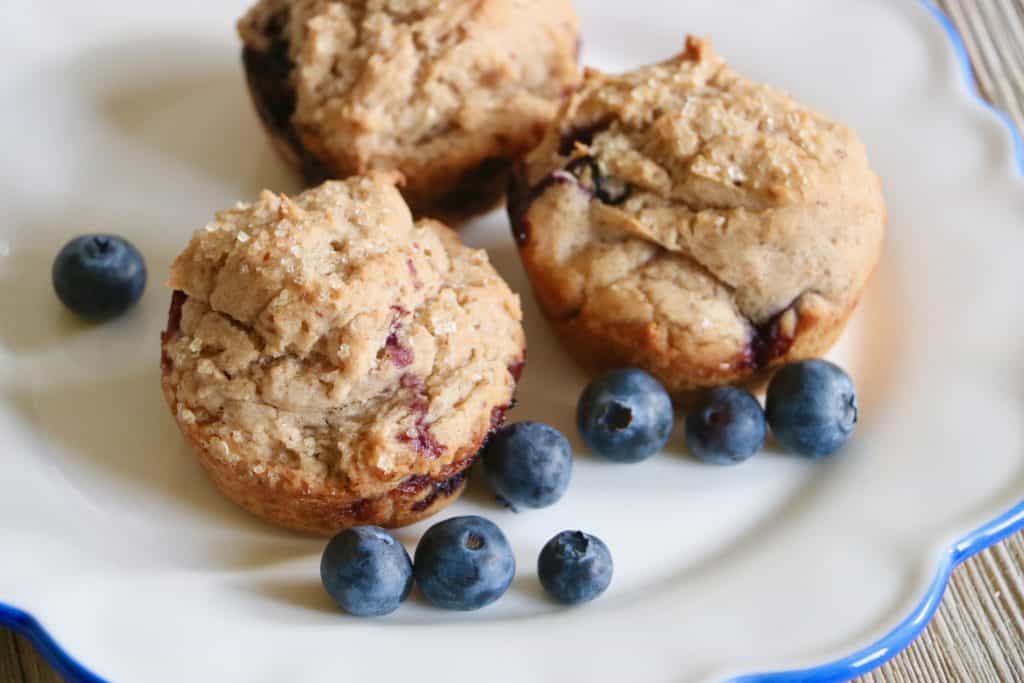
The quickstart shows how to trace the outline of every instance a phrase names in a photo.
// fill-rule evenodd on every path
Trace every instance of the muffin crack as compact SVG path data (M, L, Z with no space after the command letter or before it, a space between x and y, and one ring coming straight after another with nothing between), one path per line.
M543 140L518 168L509 187L508 211L513 234L544 313L587 364L602 368L636 365L656 374L674 393L750 379L766 367L824 352L841 332L879 258L887 218L879 180L871 169L864 146L851 129L799 104L782 92L738 75L702 40L689 38L685 52L675 58L615 76L588 69L582 86L570 97Z
M299 0L258 0L239 24L247 75L256 104L281 154L315 183L326 176L345 177L372 169L394 169L406 176L403 192L420 215L456 214L459 206L469 215L495 203L510 163L535 145L563 98L579 81L576 53L578 20L569 0L467 0L445 3L429 0L303 2Z
M414 222L390 175L327 183L293 198L265 193L256 202L219 213L213 222L196 233L187 249L173 263L170 286L195 295L179 303L180 322L164 336L165 393L200 448L221 463L289 476L300 487L332 487L353 501L384 496L405 477L419 475L436 478L444 468L475 453L491 421L493 409L509 405L516 382L507 368L523 358L524 340L518 299L499 278L482 252L464 247L454 232L436 221Z

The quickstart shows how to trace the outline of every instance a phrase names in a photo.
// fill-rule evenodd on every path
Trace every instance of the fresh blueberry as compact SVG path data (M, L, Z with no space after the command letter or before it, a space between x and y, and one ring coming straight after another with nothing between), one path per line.
M432 526L422 537L416 549L414 567L416 580L423 594L436 606L447 609L467 611L479 609L499 599L509 587L515 574L515 561L511 547L501 530L491 522L478 516L462 516L448 519Z
M572 451L568 440L557 430L543 423L526 421L505 426L494 435L482 453L483 464L488 481L499 498L513 509L519 505L529 508L544 508L557 502L564 494L568 487L572 472Z
M745 390L733 387L719 387L707 393L687 417L685 425L687 445L693 454L703 461L716 464L735 464L747 460L761 449L765 441L766 427L764 412L756 398Z
M131 308L140 298L146 286L147 272L143 257L134 246L122 238L110 235L86 235L75 238L65 245L54 260L52 271L53 285L60 300L72 311L83 318L97 322L114 318Z
M582 438L592 450L610 460L625 463L635 463L646 459L662 449L671 434L674 418L672 403L663 386L651 375L638 369L615 370L593 381L582 394L577 407L577 425Z
M857 396L852 380L841 368L825 360L808 360L786 366L776 373L768 387L766 406L767 420L777 439L784 447L799 454L811 457L821 457L834 453L847 441L854 431L858 416Z
M413 583L413 567L407 551L393 536L383 529L373 526L361 526L342 531L327 544L322 557L320 570L323 586L343 610L356 616L380 616L394 612L409 594Z
M613 561L608 547L598 538L580 531L563 531L551 539L541 550L538 560L538 575L545 590L558 601L572 605L591 601L603 593L610 584L613 572Z

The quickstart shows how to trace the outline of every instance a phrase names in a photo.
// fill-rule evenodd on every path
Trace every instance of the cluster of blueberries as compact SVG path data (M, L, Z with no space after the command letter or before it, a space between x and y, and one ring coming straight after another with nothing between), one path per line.
M416 548L413 561L403 546L386 530L372 526L355 527L341 532L328 543L321 559L321 577L324 587L343 610L357 616L379 616L393 612L410 593L414 580L429 601L439 608L464 611L477 610L498 600L512 584L516 569L514 554L505 536L495 524L479 516L463 516L448 519L432 526L421 538ZM613 569L611 554L601 539L579 531L563 531L545 544L538 557L538 572L542 586L555 599L565 604L578 604L593 600L610 585Z
M685 430L688 447L697 458L714 464L735 464L747 460L763 447L770 426L780 445L798 454L816 458L835 453L853 433L857 419L857 397L852 380L841 368L827 361L815 359L790 364L778 371L768 385L766 411L749 391L735 387L719 387L706 393L686 418ZM670 397L662 385L651 375L639 369L616 370L595 380L584 390L577 407L577 427L584 441L593 452L609 460L622 463L636 463L647 459L663 448L674 428L674 411ZM568 488L572 467L572 453L568 440L557 430L540 422L522 422L503 427L484 448L482 458L488 481L499 498L510 507L543 508L555 503Z
M515 560L507 539L495 524L478 516L452 517L431 527L421 539L412 562L403 546L382 528L359 527L342 532L327 545L320 567L324 587L345 611L362 616L382 615L396 610L416 582L433 605L453 610L476 610L501 598L515 577ZM691 451L701 460L717 464L734 464L747 460L763 447L769 424L781 446L807 457L821 457L836 452L852 434L857 420L857 398L852 381L842 369L824 360L808 360L782 367L769 384L766 411L751 393L735 387L716 388L707 393L686 419L686 440ZM642 462L662 449L673 430L674 410L668 393L654 377L636 368L611 372L589 384L577 406L577 425L584 442L596 453L617 463ZM549 507L567 491L572 473L573 452L566 436L547 424L529 421L511 424L498 431L480 454L486 478L499 500L512 509ZM614 566L609 549L599 538L581 531L563 531L550 540L540 552L537 565L540 582L551 597L565 604L583 604L601 595L610 584Z
M858 413L856 392L851 378L839 367L825 360L815 359L792 363L779 370L769 383L765 410L751 393L741 388L728 386L716 388L703 395L687 416L685 424L686 441L691 452L702 461L718 464L736 464L749 459L763 447L769 427L784 448L800 455L816 458L834 454L849 438L855 429ZM577 411L577 425L584 440L594 452L612 461L634 463L647 459L663 447L673 429L674 413L668 394L655 378L640 370L630 369L611 372L592 383L581 396Z

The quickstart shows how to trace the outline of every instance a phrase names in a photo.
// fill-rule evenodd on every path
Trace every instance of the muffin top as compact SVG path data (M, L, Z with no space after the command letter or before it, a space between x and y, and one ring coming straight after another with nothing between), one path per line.
M528 156L509 201L514 233L542 304L550 317L625 338L641 336L643 344L705 375L708 384L734 379L771 361L771 336L779 336L778 322L791 337L803 318L845 320L878 260L887 216L880 183L855 132L798 103L783 92L740 76L703 40L689 38L684 52L675 58L617 76L587 70L582 87L566 103L541 145Z
M491 425L492 414L510 403L525 344L519 302L480 251L464 247L453 232L437 221L414 222L390 175L379 174L320 185L293 198L264 191L257 201L218 213L175 260L168 285L186 296L179 321L172 320L164 344L165 384L173 389L178 420L196 431L202 446L276 484L298 488L325 487L353 499L379 496L410 475L438 476L452 462L473 456Z
M450 167L480 162L496 148L521 147L520 154L538 141L542 127L556 111L566 90L578 83L576 57L578 20L568 0L261 0L239 21L239 32L247 48L265 53L277 43L286 45L292 68L289 77L295 100L291 120L307 150L351 172L398 168L415 184L421 174L439 173L436 160L448 158Z

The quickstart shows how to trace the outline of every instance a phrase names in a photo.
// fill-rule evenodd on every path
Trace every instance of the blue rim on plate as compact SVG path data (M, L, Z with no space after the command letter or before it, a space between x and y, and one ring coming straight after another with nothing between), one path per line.
M953 571L968 558L1024 528L1024 500L1013 508L964 536L944 552L937 572L921 600L908 616L878 641L853 654L825 664L806 669L750 674L731 679L730 683L822 683L848 680L879 667L907 647L927 625L940 603ZM26 637L37 649L42 657L66 680L72 683L108 683L68 655L32 614L0 601L0 625L9 627ZM983 99L977 89L970 58L963 40L953 23L932 0L919 0L938 20L949 36L972 95L999 118L1011 133L1020 172L1024 175L1024 138L1009 116Z

